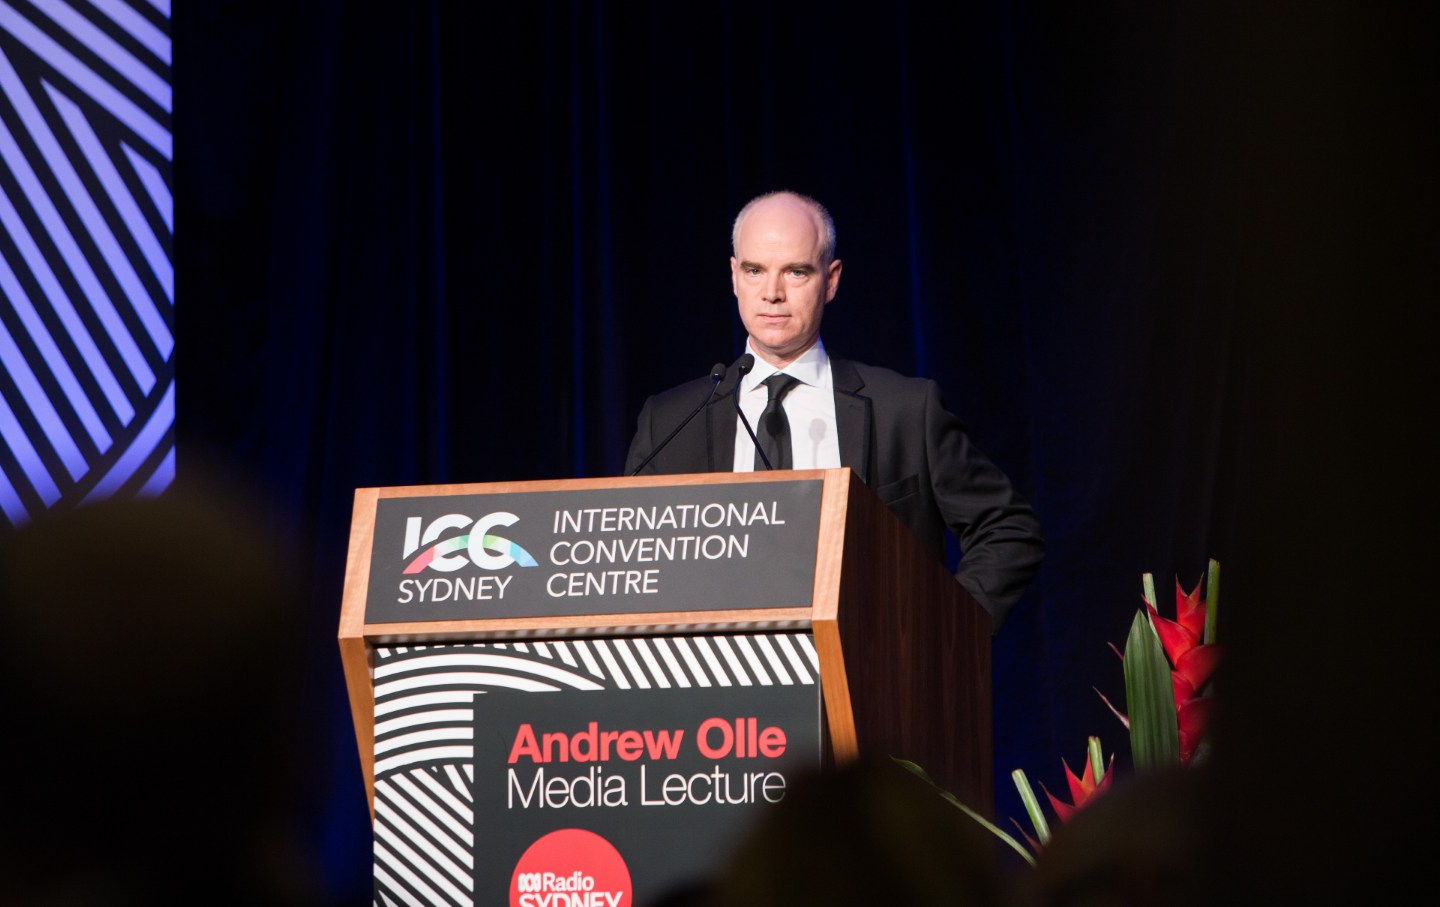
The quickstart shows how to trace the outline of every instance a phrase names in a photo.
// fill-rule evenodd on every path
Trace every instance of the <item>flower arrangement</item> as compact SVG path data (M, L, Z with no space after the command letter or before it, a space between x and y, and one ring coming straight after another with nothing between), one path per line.
M1176 765L1184 766L1203 761L1208 748L1207 733L1215 699L1208 690L1221 653L1215 638L1215 618L1218 612L1219 564L1212 559L1209 564L1206 598L1201 600L1199 583L1187 594L1176 581L1176 620L1162 618L1156 609L1153 576L1144 575L1145 609L1135 616L1122 659L1125 665L1126 696L1134 719L1105 702L1130 731L1132 754L1137 771Z
M1214 705L1212 680L1222 652L1216 640L1220 572L1218 562L1212 559L1202 580L1206 592L1202 599L1200 581L1188 593L1175 581L1175 619L1163 617L1158 610L1153 575L1146 573L1142 580L1142 605L1132 621L1123 652L1111 645L1123 662L1126 712L1118 708L1102 693L1095 691L1129 732L1133 767L1138 772L1202 764L1209 752L1208 730ZM1113 782L1114 754L1106 761L1100 739L1089 737L1084 766L1079 776L1061 759L1071 800L1067 803L1040 785L1058 822L1062 823L1106 792ZM1033 835L1012 818L1025 845L944 790L940 794L1011 847L1032 865L1052 835L1047 817L1023 769L1015 769L1011 775L1028 816ZM929 782L924 770L912 763L896 760Z

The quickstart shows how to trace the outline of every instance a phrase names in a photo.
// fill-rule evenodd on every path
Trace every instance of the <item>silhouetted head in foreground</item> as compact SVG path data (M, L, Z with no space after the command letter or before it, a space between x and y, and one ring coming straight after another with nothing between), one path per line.
M759 825L716 878L707 895L691 894L688 903L719 907L792 907L808 905L989 905L1009 904L993 840L982 828L945 801L932 788L888 760L801 779Z
M171 494L156 500L103 502L63 514L48 514L0 539L0 721L5 729L0 768L8 789L0 820L0 864L8 904L252 903L293 904L308 902L307 869L288 827L298 781L295 700L299 683L299 596L284 556L242 511L215 498Z

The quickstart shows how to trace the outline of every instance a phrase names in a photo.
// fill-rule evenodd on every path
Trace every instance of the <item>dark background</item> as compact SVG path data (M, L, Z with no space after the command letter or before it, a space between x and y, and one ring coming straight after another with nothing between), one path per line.
M304 758L315 786L304 818L338 896L364 899L369 870L368 820L334 643L352 493L359 486L615 475L644 397L734 357L743 339L728 285L729 222L749 196L783 187L812 194L831 207L846 268L824 332L832 352L935 378L975 439L1035 504L1050 543L1045 565L995 644L997 813L1022 817L1010 769L1063 790L1062 757L1077 768L1091 733L1128 760L1125 734L1091 689L1122 696L1121 666L1105 643L1123 641L1147 570L1162 588L1197 582L1210 556L1223 562L1228 750L1238 790L1265 787L1267 810L1243 825L1277 866L1326 865L1328 886L1406 862L1435 803L1429 760L1405 741L1436 730L1428 695L1435 608L1426 580L1436 534L1430 313L1437 300L1435 17L1419 5L1102 3L864 4L410 3L380 7L329 2L178 4L175 13L179 481L204 473L269 503L275 537L310 563L310 676L295 701L314 716Z

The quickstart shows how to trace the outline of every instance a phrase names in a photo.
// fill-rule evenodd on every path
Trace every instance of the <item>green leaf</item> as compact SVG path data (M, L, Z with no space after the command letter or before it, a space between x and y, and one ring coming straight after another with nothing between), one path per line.
M1037 835L1037 838L1042 845L1050 843L1050 832L1047 821L1025 773L1022 769L1017 769L1012 772L1012 777Z
M1091 768L1091 776L1097 788L1103 780L1105 773L1104 761L1100 738L1096 736L1089 736L1087 746L1087 750Z
M1034 868L1036 861L1026 848L1007 833L987 820L977 812L964 804L952 793L939 787L918 764L892 756L892 761L911 772L933 788L946 800L1016 851Z
M1142 610L1137 612L1127 639L1124 660L1127 712L1129 717L1132 756L1137 772L1178 765L1179 760L1178 724L1169 664L1158 636L1146 612Z
M1206 600L1206 616L1203 643L1212 644L1217 641L1216 637L1219 594L1220 566L1218 561L1210 558L1208 565Z

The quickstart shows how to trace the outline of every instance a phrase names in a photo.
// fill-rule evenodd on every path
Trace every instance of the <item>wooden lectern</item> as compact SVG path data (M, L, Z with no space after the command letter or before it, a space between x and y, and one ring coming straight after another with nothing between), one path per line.
M373 818L376 810L376 651L480 642L535 646L549 640L669 640L713 634L811 633L823 708L822 764L844 764L860 758L901 757L918 763L941 785L984 814L993 812L990 617L857 477L843 469L357 489L339 629L339 644ZM392 552L407 574L421 575L432 559L460 558L462 538L445 547L445 526L462 523L455 511L474 501L464 520L483 506L492 522L508 520L514 531L472 526L471 557L497 564L547 560L551 517L527 515L526 502L546 501L549 513L623 514L624 508L601 508L609 498L649 501L726 499L745 494L762 499L792 488L803 489L814 509L806 519L768 527L744 558L721 566L730 572L701 590L687 589L686 607L670 605L665 595L648 596L644 610L589 609L574 599L554 599L570 609L549 611L544 600L528 613L503 612L456 619L375 619L376 586L384 583L393 608L395 581L379 579ZM764 555L780 550L765 539L803 532L810 562L765 562ZM799 589L756 574L799 567ZM466 560L439 563L454 576L480 572ZM546 570L519 570L523 563L508 571L538 582ZM428 517L406 517L429 506Z
M835 763L891 755L917 762L940 784L987 814L993 801L991 691L991 626L988 614L849 469L666 476L357 489L338 638L366 784L374 784L372 654L375 645L565 635L633 635L809 627L819 652L829 747ZM785 606L751 610L741 602L731 610L559 616L404 623L365 623L365 607L377 500L384 498L765 482L820 478L823 488L812 598Z

